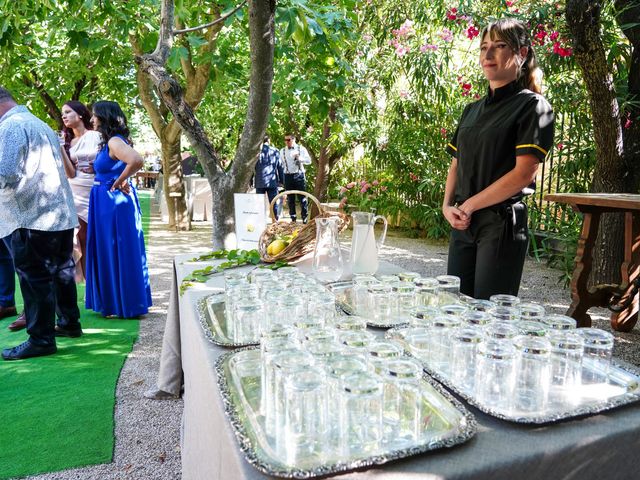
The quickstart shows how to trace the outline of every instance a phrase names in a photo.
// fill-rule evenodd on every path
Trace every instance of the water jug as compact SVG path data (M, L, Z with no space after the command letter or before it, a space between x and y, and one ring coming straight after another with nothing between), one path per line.
M366 212L353 212L351 216L353 220L353 234L350 258L350 263L352 274L375 274L378 268L378 250L384 242L386 235L388 223L385 217ZM383 231L377 242L375 238L374 225L380 219L383 223Z
M343 272L343 261L338 238L339 228L342 221L339 217L316 217L316 243L314 253L312 268L315 277L322 282L331 282L339 280Z

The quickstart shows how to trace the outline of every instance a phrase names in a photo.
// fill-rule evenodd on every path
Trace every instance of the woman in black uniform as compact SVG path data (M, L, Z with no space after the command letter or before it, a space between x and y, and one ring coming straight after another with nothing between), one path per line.
M448 274L461 277L461 292L476 298L486 298L497 293L517 295L528 243L527 213L525 205L521 201L524 196L533 192L539 162L543 161L552 145L554 118L551 106L540 94L540 74L529 36L523 24L514 19L502 19L488 25L481 34L480 64L489 83L488 95L480 100L467 106L447 150L453 157L448 173L442 210L444 215L453 228L451 233L448 262Z

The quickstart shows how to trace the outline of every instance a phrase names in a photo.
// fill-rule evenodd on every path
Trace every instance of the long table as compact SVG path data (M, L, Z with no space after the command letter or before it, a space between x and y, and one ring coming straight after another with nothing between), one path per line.
M508 480L521 479L616 479L637 478L640 463L637 456L640 449L640 408L637 404L589 417L543 426L523 426L495 419L467 405L478 421L478 432L470 442L453 448L424 454L363 471L335 476L341 479L425 480L438 479ZM168 392L179 393L182 376L184 380L184 407L181 438L183 479L220 479L229 480L270 478L255 469L245 461L223 410L214 365L217 359L228 350L213 344L204 335L197 316L196 301L224 285L223 277L216 276L204 284L191 287L180 297L178 291L179 282L193 270L217 262L196 263L186 262L192 257L182 254L174 259L175 273L164 340L158 387ZM394 270L389 264L382 264L382 269Z

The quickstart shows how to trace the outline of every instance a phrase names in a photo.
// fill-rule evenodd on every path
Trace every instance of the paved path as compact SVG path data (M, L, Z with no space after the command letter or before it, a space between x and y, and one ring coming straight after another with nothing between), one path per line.
M180 419L182 411L182 401L154 401L143 398L143 392L155 385L169 294L173 256L180 253L203 253L210 249L210 225L196 225L193 232L169 232L157 215L157 209L152 208L151 234L148 240L148 251L154 306L149 314L141 322L139 338L122 371L117 388L116 419L116 443L113 463L31 477L31 479L85 480L160 479L174 480L180 478ZM391 233L381 254L382 258L427 276L433 276L446 273L447 246L429 244L424 240L399 237ZM554 313L563 313L567 309L570 297L569 291L556 284L560 273L532 260L526 261L520 296L524 299L542 302ZM640 366L640 333L637 327L632 333L617 335L615 355ZM601 315L595 318L596 326L609 329L606 311L600 310Z

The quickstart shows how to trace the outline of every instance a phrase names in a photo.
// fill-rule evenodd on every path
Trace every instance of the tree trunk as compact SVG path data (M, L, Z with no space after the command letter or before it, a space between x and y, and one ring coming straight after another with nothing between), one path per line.
M160 136L162 155L163 179L163 189L166 202L169 220L169 228L185 231L190 230L190 220L186 200L186 193L183 179L181 151L181 138L179 134L176 138L170 138L165 132Z
M593 0L568 0L566 6L566 17L568 26L573 38L575 57L580 68L588 91L593 122L596 156L597 160L591 188L591 192L628 192L625 163L623 157L623 141L619 107L612 73L608 63L601 35L600 14L601 3ZM623 257L623 240L624 230L621 214L607 214L602 216L594 253L593 269L590 284L620 283L620 267Z
M217 154L203 128L195 116L193 108L186 100L184 92L176 80L166 71L165 66L173 39L174 5L171 0L162 0L161 27L156 50L151 54L136 58L140 70L149 76L163 102L169 109L189 140L196 153L211 187L213 199L212 220L213 224L212 239L213 248L228 248L235 243L233 208L233 193L247 190L266 129L270 106L273 77L275 0L252 0L248 1L251 66L248 107L243 129L234 160L228 173L223 169Z

